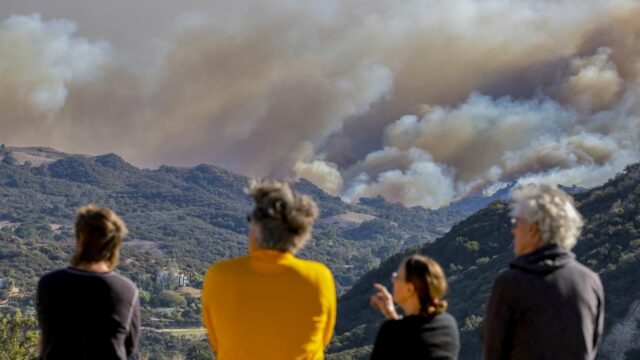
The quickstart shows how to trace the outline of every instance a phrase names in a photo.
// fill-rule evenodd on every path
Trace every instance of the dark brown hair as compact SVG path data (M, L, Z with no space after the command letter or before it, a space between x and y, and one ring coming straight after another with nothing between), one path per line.
M124 222L112 211L106 208L101 208L94 205L85 205L78 210L75 226L75 232L76 238L80 243L79 248L71 260L71 265L76 266L83 264L89 264L102 261L106 261L110 264L110 268L114 268L118 260L123 237L127 234L127 229Z
M250 216L251 220L256 222L259 227L258 246L262 248L294 252L300 249L310 237L313 225L319 211L316 204L309 196L299 194L291 190L290 186L285 182L273 180L252 181L248 193L253 199L255 206Z
M439 264L434 260L428 257L420 255L414 255L404 260L406 278L405 281L410 282L414 286L420 302L421 307L420 312L424 315L443 313L447 307L447 301L441 300L447 291L447 283L445 275Z

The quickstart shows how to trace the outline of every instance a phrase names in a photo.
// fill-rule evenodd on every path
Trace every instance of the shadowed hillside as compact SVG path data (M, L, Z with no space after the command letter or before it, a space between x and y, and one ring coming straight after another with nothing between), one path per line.
M448 296L450 311L457 319L461 329L462 345L461 359L475 359L480 358L479 331L493 280L497 272L507 267L513 256L507 203L496 202L453 227L449 233L434 242L394 255L374 270L364 275L339 301L339 313L336 337L331 346L331 352L342 354L334 358L367 358L367 352L361 350L364 346L371 345L382 318L367 305L374 281L390 285L389 276L397 267L401 259L411 253L418 252L431 256L442 264L450 280L450 292ZM586 218L586 226L575 250L579 260L600 274L606 291L606 320L605 341L601 349L599 359L624 359L624 353L630 360L640 347L637 339L640 329L621 326L621 322L632 313L630 308L640 297L640 290L635 284L635 278L640 271L640 163L626 167L624 172L600 187L575 195L580 210ZM615 327L618 334L628 335L629 341L617 341L609 335ZM360 350L360 355L351 355Z

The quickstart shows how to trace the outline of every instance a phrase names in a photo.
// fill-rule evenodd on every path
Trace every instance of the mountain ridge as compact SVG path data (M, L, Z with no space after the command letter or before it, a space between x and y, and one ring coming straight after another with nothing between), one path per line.
M244 192L250 179L215 166L203 164L189 168L162 166L155 170L139 169L113 153L95 156L67 154L48 148L29 148L1 147L0 152L0 218L18 225L20 234L32 236L39 241L71 239L74 213L77 207L89 202L113 208L125 219L131 231L130 238L139 241L152 241L166 257L184 259L184 266L193 272L202 273L212 262L244 253L247 227L244 216L250 210L251 202ZM339 198L328 194L305 179L301 179L292 185L297 190L309 194L319 202L322 212L311 243L300 253L304 256L333 264L339 289L347 289L359 274L401 248L434 239L467 214L463 212L402 208L379 199L367 204L346 204ZM360 214L366 221L345 223L340 227L322 220L345 213ZM37 166L27 161L4 161L5 157L18 158L24 153L54 161L42 161ZM50 223L59 224L55 234L46 229ZM430 218L436 226L424 226L424 218Z

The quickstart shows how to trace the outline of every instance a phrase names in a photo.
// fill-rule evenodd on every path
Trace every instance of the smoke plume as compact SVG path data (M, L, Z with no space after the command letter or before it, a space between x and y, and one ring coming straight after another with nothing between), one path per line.
M473 190L493 191L509 181L540 181L583 186L596 186L640 157L640 5L634 0L557 1L510 0L400 1L378 0L283 2L182 1L95 2L60 0L54 7L35 0L8 1L0 10L0 103L3 109L0 142L16 146L41 145L78 153L118 153L138 166L214 164L251 176L304 177L347 201L379 195L408 206L439 207Z

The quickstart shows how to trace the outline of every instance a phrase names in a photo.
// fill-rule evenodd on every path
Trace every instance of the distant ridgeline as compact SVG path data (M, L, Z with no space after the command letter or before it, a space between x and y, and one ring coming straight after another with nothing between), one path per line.
M497 273L508 266L508 262L513 258L512 238L507 203L496 202L453 227L449 233L432 243L419 246L391 257L378 268L367 273L339 300L338 325L330 350L336 358L347 359L367 358L369 348L382 321L381 316L369 307L368 300L372 292L372 283L379 282L389 285L389 276L397 267L401 259L409 254L417 252L431 256L442 264L450 281L450 291L448 296L450 312L455 316L461 329L462 345L461 359L479 359L481 352L479 340L479 332L493 281ZM598 359L640 359L640 287L636 283L640 270L640 163L626 167L624 172L600 187L575 195L580 210L586 218L585 229L575 249L578 260L600 274L605 288L606 318L605 338Z

